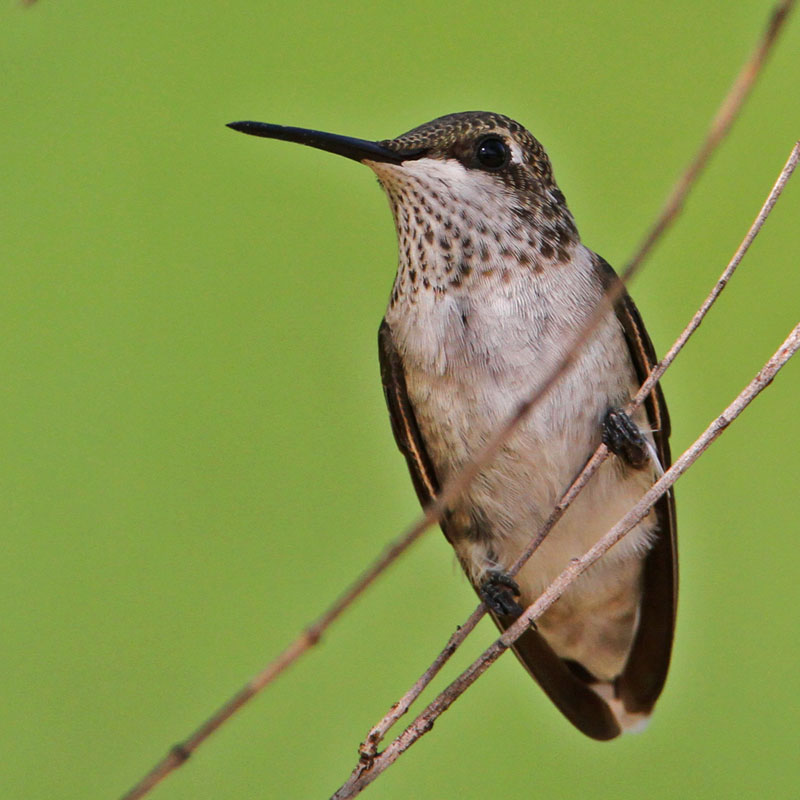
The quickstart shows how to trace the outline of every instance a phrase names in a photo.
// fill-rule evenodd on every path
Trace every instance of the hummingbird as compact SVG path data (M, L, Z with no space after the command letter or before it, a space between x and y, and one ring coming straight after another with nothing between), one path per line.
M423 507L435 499L443 483L460 470L560 363L578 332L598 313L600 319L561 379L547 392L488 465L443 515L440 525L463 569L499 628L504 631L572 560L582 555L631 508L670 462L668 410L658 384L632 417L621 411L656 363L655 351L636 307L609 264L582 243L543 146L519 123L499 113L465 112L445 115L390 140L370 141L313 130L249 121L230 123L229 128L248 134L307 145L361 162L372 169L388 198L398 236L399 266L378 336L381 377L394 435ZM512 645L517 658L567 719L590 738L605 740L645 727L665 683L672 649L677 597L677 559L674 496L670 493L622 540L582 576ZM550 514L563 493L601 442L613 452L513 580L507 571Z

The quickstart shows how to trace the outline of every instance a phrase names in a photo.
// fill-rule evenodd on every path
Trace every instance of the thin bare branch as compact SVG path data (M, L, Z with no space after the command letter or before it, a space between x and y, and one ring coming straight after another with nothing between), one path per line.
M687 326L641 387L634 400L637 405L646 397L691 336L698 328L708 311L725 287L763 225L783 191L794 171L800 158L800 142L796 142L783 168L771 190L760 211L737 250L710 293Z
M800 158L800 141L794 147L753 223L711 291L663 359L654 368L626 409L630 416L641 405L698 327L729 281L764 224L794 171ZM406 713L411 705L476 626L485 613L485 605L481 603L464 623L460 625L431 665L404 695L393 705L389 711L369 732L359 751L362 762L367 762L376 755L378 746L390 728ZM509 570L512 577L522 568L609 455L607 447L601 444L566 491L547 520Z
M632 509L581 558L572 560L567 567L504 633L454 681L428 705L412 724L383 751L367 763L360 763L345 784L332 796L331 800L345 800L356 796L415 742L432 728L437 718L524 633L527 628L547 611L577 579L647 515L655 504L756 397L764 389L769 385L780 370L800 348L800 323L798 323L775 353L753 379L724 411L710 423L706 429L661 478L649 489Z
M768 24L757 46L738 74L716 114L708 131L705 139L694 158L674 186L655 222L647 233L622 275L624 281L635 271L680 213L687 196L715 151L738 117L776 41L779 34L795 4L795 0L784 0L773 7Z
M572 343L568 354L559 366L491 440L459 474L445 484L438 499L427 508L418 521L388 547L380 557L311 625L279 655L184 741L175 746L145 777L123 796L121 800L139 800L170 773L183 764L202 742L259 692L319 641L323 633L341 614L396 558L416 541L426 530L437 522L446 507L463 492L486 464L496 455L503 443L525 419L533 408L571 366L582 343L588 339L603 315L597 311ZM673 191L671 198L678 197L678 202L669 202L640 249L621 276L623 283L638 269L652 245L677 216L684 199L708 159L739 112L755 79L774 43L795 0L784 0L773 11L767 32L737 78L716 116L702 148L679 183L680 192ZM608 302L613 302L622 290L622 282L608 293Z

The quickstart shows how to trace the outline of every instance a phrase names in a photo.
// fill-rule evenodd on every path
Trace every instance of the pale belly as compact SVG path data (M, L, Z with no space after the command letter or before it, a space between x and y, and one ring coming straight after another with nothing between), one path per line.
M552 390L553 398L544 401L518 429L489 467L485 468L453 510L452 521L461 535L453 542L472 579L478 582L485 571L494 568L507 569L545 522L559 499L601 441L601 422L608 408L623 404L630 393L587 394L567 375L561 388ZM441 482L461 467L515 410L526 392L503 396L496 386L493 399L474 388L481 383L479 378L467 383L440 376L424 376L407 374L409 395L425 444ZM653 469L633 470L611 457L583 490L520 574L524 589L535 596L563 570L570 560L581 556L635 504L653 481ZM655 523L649 517L611 551L605 561L610 563L646 552L649 528ZM595 582L591 572L576 587L584 588ZM637 421L646 431L646 421L641 415ZM586 394L582 406L576 405L580 394Z
M459 559L472 581L478 584L488 569L508 569L548 517L561 496L600 442L602 418L610 407L623 405L635 389L633 369L622 332L611 314L576 363L540 403L453 508L448 529ZM541 337L527 351L513 335L482 337L481 346L470 345L465 336L439 342L439 361L426 360L423 347L414 354L413 339L401 343L410 402L440 483L461 467L534 390L547 371ZM641 565L654 531L655 519L651 514L575 584L539 622L540 629L558 655L578 661L600 678L611 679L622 670L635 630L640 595ZM530 604L573 558L580 557L630 509L652 483L655 469L632 470L611 456L518 575L522 606ZM647 432L647 420L641 413L635 421Z

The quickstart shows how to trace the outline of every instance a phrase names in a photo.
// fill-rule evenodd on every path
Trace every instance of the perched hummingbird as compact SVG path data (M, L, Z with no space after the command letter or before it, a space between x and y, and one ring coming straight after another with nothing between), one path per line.
M497 113L469 112L446 115L390 140L374 142L314 131L255 122L230 123L233 130L304 144L357 160L372 168L388 197L399 240L399 267L379 336L381 375L395 436L423 506L436 497L440 486L474 455L562 360L577 333L601 307L603 318L566 372L441 520L442 530L500 629L505 629L572 560L586 552L641 496L670 461L668 413L658 385L632 419L620 411L655 364L655 352L634 303L624 289L612 305L606 294L619 280L606 261L583 245L542 145L520 124ZM674 500L664 495L648 516L568 590L513 646L518 658L559 709L584 734L603 741L644 726L663 687L669 666L676 610L677 566ZM601 440L614 452L515 578L506 574Z

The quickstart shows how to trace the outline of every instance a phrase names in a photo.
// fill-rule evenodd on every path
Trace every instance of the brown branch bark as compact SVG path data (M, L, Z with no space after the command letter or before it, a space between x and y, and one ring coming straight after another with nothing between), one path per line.
M513 643L527 628L556 602L566 589L646 516L654 505L758 395L769 385L780 370L800 348L800 323L798 323L775 353L753 379L721 414L715 418L698 438L647 492L633 508L581 558L575 559L500 637L454 681L428 705L412 724L383 751L367 763L360 763L343 786L332 796L331 800L346 800L357 795L423 735L432 728L437 718L455 702Z
M656 220L643 239L637 251L628 264L623 275L623 279L636 270L681 211L687 195L707 164L709 159L738 117L744 104L761 72L766 61L773 48L779 34L795 4L795 0L784 0L773 7L767 27L753 52L738 74L716 114L701 146L692 161L676 183Z
M442 512L470 483L484 466L494 457L505 440L527 416L532 409L570 367L578 349L596 327L600 317L597 313L575 340L570 353L559 367L518 411L465 469L445 485L439 498L427 508L419 520L389 546L379 558L313 623L275 659L253 678L183 742L179 743L134 786L120 800L137 800L145 796L165 777L183 764L202 742L259 692L319 641L323 633L380 574L426 530L437 522ZM752 86L776 40L795 1L785 0L777 5L771 15L770 22L755 51L738 75L715 117L700 150L673 190L662 212L641 246L621 276L626 282L640 266L650 249L679 214L684 200L708 160L741 110ZM608 298L613 303L613 291Z

